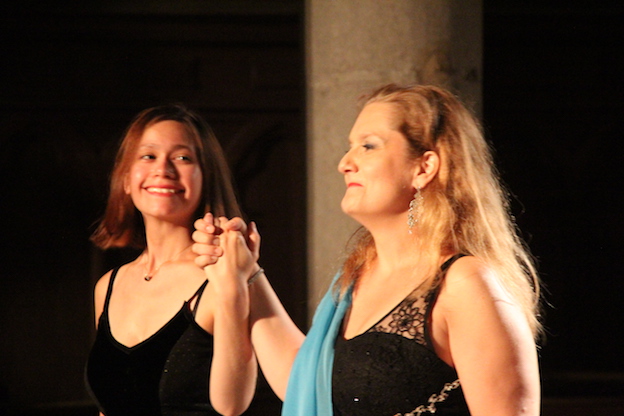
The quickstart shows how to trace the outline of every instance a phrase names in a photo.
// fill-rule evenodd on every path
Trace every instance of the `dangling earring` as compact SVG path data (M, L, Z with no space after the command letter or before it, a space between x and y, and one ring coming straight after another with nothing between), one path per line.
M420 187L418 187L414 195L413 199L409 202L408 217L407 222L409 234L412 234L412 229L416 224L419 220L421 213L422 208L423 198Z

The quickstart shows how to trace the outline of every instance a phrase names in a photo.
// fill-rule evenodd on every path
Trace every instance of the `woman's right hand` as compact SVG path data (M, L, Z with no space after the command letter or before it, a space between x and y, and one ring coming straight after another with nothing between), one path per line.
M255 222L251 222L249 226L240 218L236 217L229 220L225 217L215 218L209 213L202 218L197 220L194 225L196 229L193 233L192 237L195 242L192 249L197 256L195 260L196 265L208 272L207 267L216 263L224 256L226 249L231 252L222 261L228 261L230 270L238 269L239 273L246 273L259 258L260 238ZM244 244L236 244L237 241ZM218 270L224 267L217 267Z

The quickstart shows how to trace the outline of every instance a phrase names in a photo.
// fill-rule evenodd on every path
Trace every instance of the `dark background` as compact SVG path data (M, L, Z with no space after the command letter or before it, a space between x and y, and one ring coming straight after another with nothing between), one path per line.
M0 279L0 414L95 414L82 382L82 370L93 335L92 290L95 279L130 253L101 253L87 242L93 223L104 210L108 175L117 142L133 115L147 107L168 102L184 102L204 115L221 140L234 171L239 195L247 215L257 221L263 236L263 262L282 300L302 328L306 321L305 178L303 4L297 0L200 2L188 0L179 2L70 2L51 6L25 1L0 5L0 230L2 241ZM484 127L494 146L502 177L514 193L513 212L538 262L547 289L545 319L548 334L541 351L545 415L623 415L624 390L623 289L621 234L624 95L623 72L624 9L618 2L484 1ZM280 405L263 387L249 414L273 414Z

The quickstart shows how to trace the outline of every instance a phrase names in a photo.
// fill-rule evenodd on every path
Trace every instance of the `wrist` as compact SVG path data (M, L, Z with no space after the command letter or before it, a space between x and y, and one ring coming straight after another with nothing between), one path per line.
M260 267L260 268L249 277L247 281L247 285L249 286L253 284L255 280L256 280L264 273L264 269Z

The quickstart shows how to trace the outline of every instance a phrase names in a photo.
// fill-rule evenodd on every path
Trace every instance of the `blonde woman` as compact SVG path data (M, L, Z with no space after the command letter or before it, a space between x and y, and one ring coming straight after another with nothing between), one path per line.
M538 415L540 410L540 384L535 340L541 331L538 319L539 284L533 263L519 237L508 210L506 195L498 180L489 149L476 120L453 94L437 87L384 85L366 97L349 136L349 149L337 167L345 179L346 190L340 207L363 226L356 234L348 258L318 308L306 339L291 322L263 275L246 292L251 302L251 339L263 372L279 397L285 399L282 415L444 415L501 416ZM225 223L220 241L230 265L245 264L248 270L255 257L242 243L226 248L224 241L243 241L244 224L238 219ZM210 233L215 230L203 221L197 221L194 250L200 255L212 250ZM197 257L199 266L210 260L208 256ZM252 226L253 241L260 241Z

